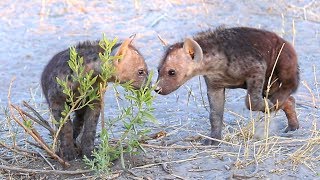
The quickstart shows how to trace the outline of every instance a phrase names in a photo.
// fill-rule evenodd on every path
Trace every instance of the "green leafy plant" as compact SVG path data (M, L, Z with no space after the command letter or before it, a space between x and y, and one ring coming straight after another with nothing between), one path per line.
M120 152L121 163L123 168L125 168L124 160L123 155L125 153L134 154L138 152L137 150L140 149L144 151L139 141L144 139L149 130L144 128L144 126L147 121L156 122L156 120L153 115L154 108L152 107L152 103L154 99L152 93L155 87L151 87L151 80L153 73L151 72L149 76L145 87L143 87L138 90L133 89L129 82L122 85L126 91L126 94L124 94L125 99L130 102L128 107L123 108L118 120L121 120L125 128L125 130L122 134L117 144L117 146ZM138 130L138 127L143 128ZM127 145L124 148L123 144Z
M93 70L86 72L84 68L83 62L83 58L79 56L74 47L70 47L70 60L67 62L72 71L71 77L67 76L66 75L65 79L56 78L58 84L63 88L63 92L67 97L62 114L61 119L55 123L59 125L54 138L53 145L53 149L55 149L57 144L57 138L60 132L62 127L67 121L70 117L71 113L86 106L93 108L92 101L99 99L98 89L93 86L96 82L98 76L93 76ZM74 93L69 85L69 78L73 84L79 84L78 90L79 94Z
M91 160L85 157L84 159L85 163L98 173L109 173L111 164L113 160L120 158L122 167L126 169L124 155L125 153L134 154L139 153L139 149L145 151L140 144L140 141L144 139L149 130L144 127L144 125L147 121L156 122L156 120L152 114L153 110L152 104L154 97L152 94L154 87L150 87L152 75L151 73L147 81L146 86L136 90L130 85L130 82L121 85L125 90L124 97L129 103L129 105L125 107L122 107L120 114L113 120L111 124L117 122L121 122L125 129L120 136L116 144L112 146L109 143L109 136L106 128L104 128L100 134L100 138L101 142L97 150L94 150L93 155L93 159ZM109 126L108 129L111 133L113 126ZM114 84L115 88L119 84Z
M106 128L105 127L104 112L104 95L107 89L108 83L107 81L112 77L115 72L115 69L113 65L113 60L119 59L122 57L112 56L111 55L112 49L115 44L116 44L117 40L117 38L116 38L112 40L108 40L104 34L102 39L99 43L99 45L104 51L103 53L99 53L99 57L101 61L101 72L99 75L101 81L99 85L99 89L98 92L100 96L101 108L101 119L102 129Z
M104 173L109 174L110 172L110 166L112 165L112 161L118 158L119 157L119 153L116 148L111 146L109 143L109 135L106 129L102 129L101 133L100 134L100 140L101 142L98 147L98 150L94 150L92 154L93 157L95 157L91 160L86 157L84 157L84 161L91 169L95 170L96 173Z
M153 110L152 104L154 97L152 93L155 87L151 87L151 80L153 73L149 76L145 86L137 90L132 87L130 82L120 85L125 89L124 98L129 106L121 107L120 114L112 122L121 122L125 129L115 144L109 144L109 133L113 131L113 126L105 127L104 116L104 95L108 87L108 81L113 75L115 71L113 64L114 59L121 59L121 57L111 56L112 49L118 39L108 40L104 35L102 39L99 43L100 47L104 50L99 56L101 63L101 72L98 76L93 76L93 71L86 72L83 63L83 58L78 55L74 47L70 47L70 58L68 64L73 73L71 76L64 79L57 78L57 82L63 89L63 93L66 94L67 98L61 120L57 122L59 127L55 136L53 145L56 146L57 138L62 126L70 117L71 113L85 106L93 107L92 102L99 99L101 103L101 118L102 130L100 134L100 143L97 150L94 150L92 155L93 159L84 158L84 162L97 173L109 173L112 162L120 157L122 166L125 169L124 157L124 153L135 154L143 149L139 142L145 137L149 130L142 126L148 121L155 122L155 118L152 114ZM78 90L79 94L75 94L68 84L70 82L79 84ZM117 89L120 83L114 83L112 88ZM99 82L98 86L95 85L99 77Z

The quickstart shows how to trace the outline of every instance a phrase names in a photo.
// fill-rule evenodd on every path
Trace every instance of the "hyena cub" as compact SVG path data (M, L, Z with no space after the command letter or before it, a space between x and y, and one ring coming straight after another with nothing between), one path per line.
M272 32L251 28L241 27L227 29L223 28L219 28L211 32L211 30L197 34L194 38L186 38L184 42L179 42L170 46L167 50L158 68L158 86L155 92L165 95L174 91L191 78L198 75L203 75L207 86L207 93L210 106L211 138L221 139L222 126L225 98L225 88L247 88L246 105L249 109L250 102L252 111L265 111L265 103L263 97L267 97L269 106L272 111L282 109L286 114L288 121L288 125L284 132L293 131L299 128L299 124L295 109L295 98L290 95L296 91L299 83L299 73L297 61L297 56L293 47L288 42ZM271 78L272 85L268 94L266 92L268 81L274 66L275 68ZM204 144L213 144L215 141L206 140ZM277 62L276 60L282 46L283 48Z
M77 158L78 155L75 146L75 140L83 127L83 134L81 138L80 149L81 154L91 158L92 149L94 149L94 141L96 132L96 128L101 109L99 100L94 103L94 109L87 107L80 109L75 112L75 117L72 122L70 118L63 126L59 135L59 139L60 143L58 152L64 159L71 160ZM69 48L55 55L49 62L42 73L41 84L44 94L55 120L60 120L67 96L62 92L62 87L57 83L56 78L64 79L73 73L69 67L67 62L69 59ZM121 44L119 43L114 46L112 50L112 54L123 57L119 60L114 60L115 73L113 77L107 81L111 82L118 81L121 83L132 81L133 87L138 88L144 85L147 79L148 71L147 66L142 56L132 44L131 45L133 38L129 38ZM98 42L84 42L76 46L76 50L79 55L83 57L84 61L85 70L88 71L94 70L94 75L99 75L101 72L101 61L99 58L99 53L103 51ZM70 86L77 95L77 84L69 82Z

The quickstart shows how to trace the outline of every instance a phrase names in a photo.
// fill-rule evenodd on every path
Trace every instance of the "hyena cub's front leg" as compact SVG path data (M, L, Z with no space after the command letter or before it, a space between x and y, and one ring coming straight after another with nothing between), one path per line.
M263 71L258 71L260 72L250 74L250 75L246 80L247 89L246 104L247 108L253 111L260 111L265 112L266 108L266 106L268 103L268 109L269 107L272 112L274 109L274 105L271 101L267 99L267 103L265 101L262 94L263 93L263 89L265 77L265 72Z
M81 146L82 155L84 155L89 158L92 158L92 152L94 149L94 141L96 133L96 128L98 121L100 113L101 107L101 105L99 101L95 101L97 102L94 102L94 106L92 110L90 107L85 107L84 119L83 126L83 133L81 138L81 142L80 146Z
M75 112L75 116L73 120L73 134L74 142L76 142L77 138L79 135L83 127L84 119L84 115L86 112L86 108L81 108L83 109L80 109L76 111Z
M223 116L224 111L225 97L225 89L223 88L214 88L214 84L210 83L209 79L205 77L205 79L207 86L207 92L210 108L210 114L209 118L210 120L211 130L210 137L217 139L221 139L222 137ZM217 141L206 139L204 142L205 145L212 145L217 144Z
M58 136L59 137L60 145L58 151L59 156L67 160L71 160L76 159L78 155L76 150L75 147L73 139L73 126L71 121L69 117L66 122L62 126ZM64 106L62 104L58 103L51 102L50 105L52 113L56 121L60 121L61 116L61 112L64 110ZM59 124L57 126L59 129Z

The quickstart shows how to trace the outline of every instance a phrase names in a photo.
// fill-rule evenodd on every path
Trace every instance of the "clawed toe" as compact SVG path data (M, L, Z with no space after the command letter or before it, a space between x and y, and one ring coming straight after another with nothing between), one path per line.
M294 131L298 129L299 129L299 125L292 126L288 125L290 126L286 127L287 128L283 131L286 133L290 131Z
M75 149L73 152L73 150L69 150L67 151L57 153L59 154L59 156L68 161L70 161L78 158L78 154Z
M203 141L203 145L209 146L210 145L218 145L219 143L220 142L209 139L206 139Z

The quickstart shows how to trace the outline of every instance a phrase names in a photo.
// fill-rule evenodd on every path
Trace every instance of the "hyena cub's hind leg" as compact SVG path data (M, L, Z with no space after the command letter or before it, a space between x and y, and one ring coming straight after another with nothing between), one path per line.
M59 136L60 144L58 152L59 156L64 158L68 160L72 160L77 158L78 155L74 145L73 136L73 126L71 121L70 118L64 123L64 124L61 129L58 136ZM61 113L64 109L64 105L60 103L52 102L51 100L50 105L50 107L53 115L56 121L60 121L61 115ZM56 126L59 127L59 125Z
M285 113L288 120L288 125L286 129L285 128L285 132L292 131L294 131L298 129L299 128L299 124L296 113L295 106L295 100L293 96L289 96L285 102L284 103L282 107L282 108Z
M282 109L285 113L288 120L288 125L284 132L293 131L297 130L299 127L299 123L297 117L295 106L295 98L290 95L297 90L299 83L299 70L297 62L297 56L293 47L288 43L284 47L279 58L278 64L276 65L275 74L278 79L276 83L270 89L274 89L274 93L271 94L270 99L273 103L278 105L278 109Z
M262 95L263 90L264 82L265 77L263 72L256 72L258 73L253 73L247 78L246 82L247 86L247 90L246 103L247 108L253 111L260 111L265 112L266 107L266 103ZM273 104L272 102L268 100L268 105L272 112L274 110L273 108Z
M288 120L288 125L286 129L283 131L286 133L289 131L294 131L298 129L299 128L299 124L296 113L295 104L295 98L292 96L290 96L292 90L290 89L286 89L285 87L281 87L280 90L270 96L270 100L276 105L277 109L282 109L285 113L286 116Z

